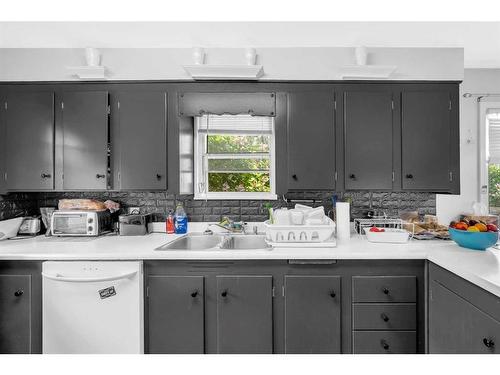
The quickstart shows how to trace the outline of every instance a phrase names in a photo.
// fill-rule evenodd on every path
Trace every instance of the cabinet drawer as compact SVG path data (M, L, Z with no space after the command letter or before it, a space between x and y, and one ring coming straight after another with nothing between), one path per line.
M416 302L417 296L416 286L417 280L415 276L354 276L352 279L353 302L411 302Z
M416 332L412 331L364 331L360 332L353 332L353 354L412 354L416 353Z
M353 304L353 328L356 330L412 330L416 329L416 304Z

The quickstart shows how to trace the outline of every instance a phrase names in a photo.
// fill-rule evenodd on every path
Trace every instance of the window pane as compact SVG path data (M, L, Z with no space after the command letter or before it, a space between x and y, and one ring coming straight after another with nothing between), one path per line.
M208 173L208 180L209 184L208 188L209 192L271 192L270 183L270 177L269 173Z
M207 152L212 154L235 153L261 153L270 151L270 135L207 135Z
M270 159L208 159L208 170L211 172L244 171L269 171L270 167Z
M495 214L500 214L500 164L491 164L488 166L489 172L489 183L488 187L489 195L489 209L490 213Z

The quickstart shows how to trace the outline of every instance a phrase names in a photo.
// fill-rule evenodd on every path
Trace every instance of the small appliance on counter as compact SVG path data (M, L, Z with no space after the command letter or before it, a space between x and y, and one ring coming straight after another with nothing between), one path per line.
M148 224L151 220L151 214L133 214L129 214L119 215L118 221L119 229L119 236L137 236L144 235L148 234Z
M28 235L35 236L39 233L41 229L41 225L40 218L38 217L25 217L19 228L18 234L21 235Z
M107 210L100 211L90 210L55 210L51 217L51 232L53 236L98 236L112 231L112 222L111 213Z

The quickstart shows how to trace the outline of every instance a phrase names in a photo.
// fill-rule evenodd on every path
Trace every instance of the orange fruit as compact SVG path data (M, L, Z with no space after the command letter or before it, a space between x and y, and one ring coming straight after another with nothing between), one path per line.
M467 228L467 231L472 232L480 232L479 228L475 226L471 226Z
M474 226L481 232L486 232L488 230L486 225L482 223L476 223Z

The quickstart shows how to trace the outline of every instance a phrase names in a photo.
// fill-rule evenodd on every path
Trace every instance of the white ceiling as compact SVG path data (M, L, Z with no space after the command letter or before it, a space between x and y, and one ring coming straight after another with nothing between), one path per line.
M190 22L10 22L0 22L0 48L77 48L90 46L100 48L127 47L142 48L161 48L202 46L207 48L212 47L347 47L361 45L372 47L464 47L465 68L500 68L500 22L319 22Z

